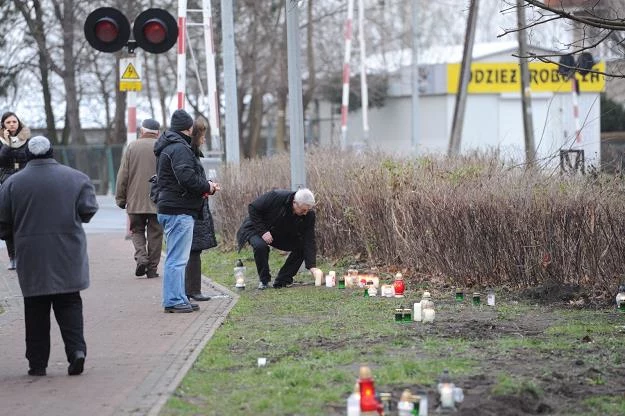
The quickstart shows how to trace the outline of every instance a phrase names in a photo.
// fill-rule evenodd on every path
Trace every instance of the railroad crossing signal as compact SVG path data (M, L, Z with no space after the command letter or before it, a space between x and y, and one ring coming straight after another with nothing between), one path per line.
M595 64L594 58L591 53L586 52L582 52L578 57L576 62L574 55L564 55L560 57L559 64L558 72L566 77L570 77L577 71L584 77L592 68Z
M137 46L151 53L163 53L170 49L177 41L178 31L176 19L164 9L153 8L145 10L135 19L132 30L134 40L130 40L130 23L124 14L115 8L103 7L95 10L88 15L84 25L85 36L90 45L97 50L104 52L115 52L127 46L132 53Z

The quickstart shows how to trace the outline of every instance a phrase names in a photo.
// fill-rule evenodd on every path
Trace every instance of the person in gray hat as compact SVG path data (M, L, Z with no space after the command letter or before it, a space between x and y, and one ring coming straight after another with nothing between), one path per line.
M164 230L166 242L166 256L163 271L163 303L164 311L170 313L184 313L199 309L199 305L190 303L185 292L185 269L189 259L193 235L194 219L201 217L204 198L215 193L217 187L211 182L207 180L202 167L191 146L191 137L194 121L186 111L179 109L174 112L171 118L170 129L165 131L158 139L153 150L157 158L157 180L158 184L157 217Z
M45 376L50 353L50 309L52 308L60 329L68 362L68 375L82 374L87 350L83 330L83 306L80 292L90 285L86 237L82 224L89 222L98 210L95 189L89 177L81 172L57 162L53 157L53 151L48 138L37 136L30 139L27 145L28 163L24 168L7 179L0 188L0 238L5 239L13 231L16 250L16 268L20 286L24 299L24 313L26 348L26 356L30 367L28 374L34 376Z
M130 225L131 239L134 246L134 256L136 263L135 276L147 275L147 279L158 277L157 269L160 261L162 246L163 230L157 218L156 204L149 198L150 188L149 180L156 172L156 158L154 154L154 145L159 134L160 124L154 119L144 119L140 129L140 138L128 144L124 153L117 176L116 191L115 197L117 205L128 213Z

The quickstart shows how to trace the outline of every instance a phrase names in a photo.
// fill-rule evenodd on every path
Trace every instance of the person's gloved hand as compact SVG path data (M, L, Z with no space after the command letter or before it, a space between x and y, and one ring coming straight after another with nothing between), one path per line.
M126 208L126 203L124 202L119 202L117 205L119 208L124 209Z

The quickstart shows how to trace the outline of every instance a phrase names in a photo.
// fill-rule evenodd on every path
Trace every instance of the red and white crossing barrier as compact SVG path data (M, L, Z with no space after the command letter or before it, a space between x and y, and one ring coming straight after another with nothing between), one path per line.
M574 118L575 132L575 146L580 146L582 141L581 128L579 118L579 106L578 102L579 92L579 84L577 78L573 75L571 78L572 94L573 114Z
M344 37L345 43L345 51L342 78L343 85L342 92L341 115L341 149L345 149L347 144L347 120L349 101L349 97L350 59L353 30L352 21L353 23L354 0L348 0L348 4L347 17L345 23Z
M177 96L178 100L177 107L179 109L184 109L185 100L186 78L186 28L187 6L187 0L178 0L178 26L177 55Z

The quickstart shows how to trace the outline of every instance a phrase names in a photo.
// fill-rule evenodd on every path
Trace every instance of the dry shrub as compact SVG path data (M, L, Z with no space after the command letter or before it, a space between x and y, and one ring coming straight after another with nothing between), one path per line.
M622 201L623 185L619 179L608 177L581 177L547 176L542 173L508 166L493 155L476 155L456 159L425 157L416 159L398 158L376 153L357 154L335 150L307 149L307 182L317 197L317 241L320 254L330 258L364 256L369 263L406 268L414 275L439 276L453 284L476 285L507 285L520 288L551 282L581 285L595 289L594 297L613 293L623 269L621 236L625 234L625 214ZM246 213L249 202L262 193L274 188L288 188L290 181L290 162L287 154L245 161L238 166L225 168L221 180L224 189L215 200L215 215L224 243L233 247L236 231Z

